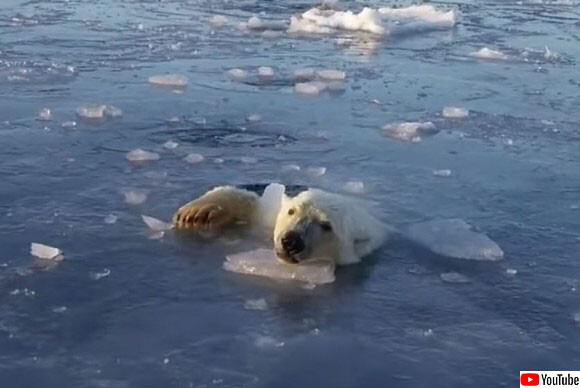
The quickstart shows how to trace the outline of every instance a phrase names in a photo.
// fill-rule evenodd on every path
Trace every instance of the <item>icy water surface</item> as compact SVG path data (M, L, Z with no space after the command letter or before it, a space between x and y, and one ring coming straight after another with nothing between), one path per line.
M2 0L0 10L0 387L318 387L515 386L520 370L574 370L580 365L580 264L577 257L580 246L580 82L577 66L580 55L580 6L575 0L470 1L430 1L439 12L456 9L456 26L387 22L382 36L348 29L313 35L285 32L291 18L319 4L311 1L77 0ZM351 190L381 206L385 220L400 228L415 222L439 218L461 218L488 234L504 250L504 261L474 262L435 256L399 238L357 266L338 269L336 282L315 289L234 274L221 269L226 254L250 249L236 235L213 241L147 231L141 213L167 220L177 207L215 185L273 182L321 187L333 191ZM295 87L294 71L305 68L344 70L346 79ZM29 256L30 242L49 244L64 251L64 260L48 267ZM359 12L364 4L376 8L408 3L341 1L334 8ZM149 77L172 73L173 88L153 85ZM444 106L469 109L465 118L442 117ZM129 163L127 152L138 149L159 154L133 153L150 161ZM451 109L444 116L461 116L463 111Z

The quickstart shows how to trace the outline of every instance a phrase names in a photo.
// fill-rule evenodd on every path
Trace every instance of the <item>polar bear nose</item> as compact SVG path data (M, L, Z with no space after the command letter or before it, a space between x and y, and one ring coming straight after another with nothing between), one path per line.
M305 249L305 244L301 236L298 232L294 231L289 231L283 236L281 240L282 246L287 253L292 255L297 254L301 252Z

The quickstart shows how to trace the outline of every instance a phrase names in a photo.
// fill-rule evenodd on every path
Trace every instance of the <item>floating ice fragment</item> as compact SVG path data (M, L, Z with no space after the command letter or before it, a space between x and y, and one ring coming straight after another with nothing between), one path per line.
M331 81L340 81L345 80L347 74L343 71L330 69L325 69L327 70L322 70L317 72L318 75L321 79Z
M90 274L91 279L95 280L99 280L102 278L109 276L111 272L109 269L105 268L103 271L99 272L94 272Z
M433 175L435 176L442 177L447 177L451 176L451 170L447 169L443 169L441 170L437 170L433 171Z
M450 107L444 107L443 111L442 112L443 117L448 118L461 119L469 116L469 112L467 109L458 107L454 107L448 106Z
M490 261L503 260L504 254L501 248L485 234L474 231L471 225L461 219L440 219L414 224L407 229L406 237L413 242L426 248L439 255L453 258L475 260Z
M256 164L258 161L258 159L254 157L242 156L241 158L240 156L240 161L245 164Z
M242 80L248 76L248 72L242 69L236 68L235 68L228 71L229 76L234 80L238 81Z
M262 21L259 17L255 16L254 16L248 19L247 26L249 29L261 29L263 26L264 25Z
M52 120L52 114L50 109L48 108L44 108L40 110L38 114L38 120L44 121L48 121Z
M509 57L505 54L500 51L491 49L485 47L477 51L470 54L471 56L479 59L494 60L507 60Z
M383 7L378 10L384 20L396 24L392 28L392 33L401 32L405 32L426 30L449 29L454 27L458 19L458 12L454 9L447 11L439 11L433 5L424 4L422 5L413 5L406 7L390 8L392 7Z
M142 214L142 219L147 226L153 231L158 232L171 230L173 226L169 223L167 223L163 221L149 216L143 215Z
M324 91L327 86L324 82L312 81L311 82L297 83L295 85L295 91L300 94L307 95L317 95Z
M118 218L116 215L112 214L108 214L108 215L104 217L104 222L109 225L114 224L117 222Z
M27 288L23 288L25 289L15 289L11 291L10 290L10 295L14 295L14 296L18 295L22 295L27 297L34 296L35 296L35 292L34 290L30 290Z
M222 164L226 161L222 158L214 158L213 161L216 164Z
M516 275L518 271L515 269L510 268L506 269L506 274L509 276L514 276Z
M119 108L115 106L109 105L105 105L104 112L103 110L104 115L105 115L112 118L117 118L122 116L123 114L122 110Z
M294 77L296 80L300 80L305 81L311 80L315 77L315 73L314 69L310 68L301 68L294 71Z
M184 158L185 161L191 164L196 164L202 162L205 158L200 154L195 153L191 153Z
M560 57L561 56L557 53L552 51L547 47L549 46L545 46L544 57L546 60L551 61L555 61L559 59Z
M350 181L345 184L344 189L348 192L355 194L359 194L363 193L365 189L364 184L362 181Z
M295 164L288 164L290 165L286 165L282 166L281 170L283 173L287 173L298 172L301 170L301 167Z
M133 191L128 191L124 193L125 201L127 204L134 205L138 205L144 203L147 199L147 195L145 192Z
M258 202L259 211L257 212L260 216L259 220L258 220L261 225L268 228L272 228L275 224L276 219L282 204L283 198L285 191L285 186L277 183L272 183L267 186L264 191Z
M46 245L38 243L31 243L30 251L31 255L41 259L48 260L62 260L62 252L60 249Z
M96 119L103 119L106 106L97 104L88 104L78 107L76 110L77 115L83 118L95 120Z
M279 341L274 338L270 336L265 336L261 335L257 337L255 341L255 345L260 348L275 348L282 347L286 344L282 341Z
M576 312L578 313L574 313L572 317L573 322L577 325L580 325L580 312Z
M275 279L293 280L317 284L324 284L333 282L335 280L334 271L334 264L329 261L315 261L307 263L295 264L285 264L278 261L273 250L267 249L259 249L253 251L229 255L223 265L226 270L239 273L267 277Z
M76 121L66 121L61 124L62 128L69 129L75 128L77 125Z
M262 120L262 119L261 115L257 114L251 114L245 119L249 122L258 122Z
M266 310L268 307L267 301L263 298L259 298L261 299L250 299L245 302L244 307L245 309L250 310Z
M215 26L222 26L227 24L228 22L228 18L222 15L215 15L210 19L210 23L214 25Z
M174 141L169 140L163 144L163 147L166 149L172 150L178 147L179 145L180 144Z
M258 75L262 78L268 79L273 77L274 75L274 70L272 67L262 66L258 68Z
M469 279L465 276L459 273L455 272L446 272L448 273L444 273L440 274L440 278L444 281L448 283L468 283Z
M140 149L136 149L127 153L126 158L131 162L136 162L155 161L160 159L160 155L154 152L147 151Z
M149 77L148 82L154 85L166 87L178 88L182 88L187 86L188 82L188 78L182 75L176 74L163 74L161 75L156 75Z
M53 307L52 310L53 313L63 313L67 311L69 309L65 306L60 306L56 307Z
M421 140L423 136L435 134L437 130L435 126L432 122L400 122L398 123L394 123L388 124L382 127L383 132L384 131L390 136L397 139L406 141L417 142Z
M326 167L309 167L307 170L308 174L314 177L318 177L323 176L326 172Z
M333 32L333 30L341 30L364 31L378 34L382 34L386 31L382 24L381 17L377 10L366 7L357 14L350 11L344 11L322 10L318 8L313 8L305 12L297 17L292 15L288 32L298 32L323 34Z

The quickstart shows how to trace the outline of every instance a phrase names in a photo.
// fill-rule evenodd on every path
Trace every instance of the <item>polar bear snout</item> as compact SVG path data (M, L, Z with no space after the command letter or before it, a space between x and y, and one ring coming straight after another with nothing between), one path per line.
M303 252L306 246L304 241L301 235L297 231L291 230L284 234L281 239L281 244L283 249L288 256L294 257L300 253Z

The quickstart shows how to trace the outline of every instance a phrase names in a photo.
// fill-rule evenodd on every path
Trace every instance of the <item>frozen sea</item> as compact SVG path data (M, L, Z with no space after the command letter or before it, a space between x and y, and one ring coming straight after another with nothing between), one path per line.
M574 0L469 0L428 2L440 13L456 9L455 25L434 27L420 21L388 21L382 34L342 29L313 34L286 32L290 19L320 4L309 0L1 0L0 11L0 386L13 388L280 387L480 387L517 385L520 370L575 370L580 364L580 81L580 4ZM336 282L312 289L223 271L224 255L246 249L249 241L236 235L212 240L149 232L141 219L142 213L168 221L177 207L215 185L265 183L276 181L340 191L347 189L381 207L382 218L398 228L420 221L458 217L477 227L500 245L506 255L502 261L480 262L439 257L400 238L369 257L363 264L338 270ZM305 68L341 70L346 80L295 88L294 71ZM322 8L358 12L364 7L406 7L409 2L340 1ZM61 248L65 260L47 264L29 254L31 241ZM388 132L400 122L432 123L436 130L420 136ZM135 164L127 161L127 152L137 149L157 153L159 158ZM157 87L147 80L162 74L175 74L179 87ZM443 117L445 106L470 110L465 118ZM321 84L330 87L316 96L296 92L317 92ZM471 55L486 47L483 59Z

